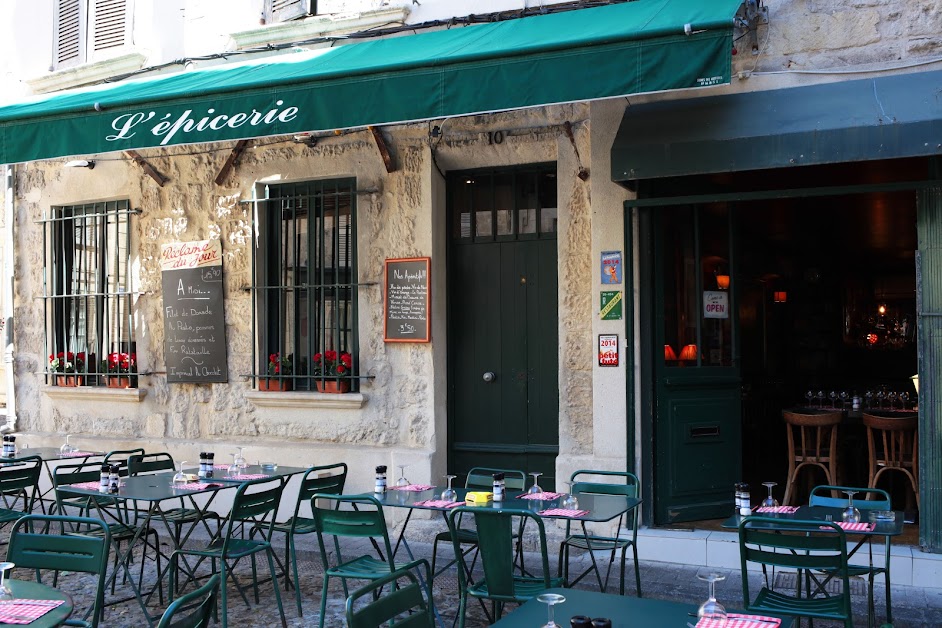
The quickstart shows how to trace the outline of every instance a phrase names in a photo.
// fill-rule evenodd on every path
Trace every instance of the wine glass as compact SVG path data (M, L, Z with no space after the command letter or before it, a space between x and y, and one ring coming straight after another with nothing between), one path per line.
M825 405L825 401L826 395L824 391L820 389L817 393L818 407L823 409Z
M530 495L538 495L544 492L542 488L538 484L538 478L543 472L530 472L529 475L533 476L533 485L528 489L527 493Z
M245 447L239 446L237 447L238 453L234 459L234 463L238 465L240 469L244 470L248 467L248 463L246 458L244 457L244 453Z
M875 394L877 400L879 404L879 409L884 409L884 402L886 398L886 393L882 389Z
M565 602L566 598L562 595L553 593L545 593L538 596L537 600L542 603L547 604L548 608L548 622L540 628L563 628L554 621L554 605Z
M227 475L229 478L238 476L242 472L242 468L237 459L238 454L234 452L229 454L232 458L232 461L230 465L227 470Z
M401 465L397 465L400 469L400 476L396 483L396 487L403 487L408 486L412 483L404 476L404 468L410 465L403 464L399 464Z
M579 504L578 499L572 492L573 481L566 481L565 483L568 488L567 493L561 497L559 504L560 509L575 510L579 510Z
M905 410L910 397L909 392L904 391L899 393L899 397L901 404L901 409Z
M457 477L456 475L446 475L447 485L446 489L442 491L441 500L448 502L452 502L456 501L458 496L456 490L452 486L453 479Z
M186 473L185 475L184 470L187 461L181 461L176 465L178 465L178 469L172 479L172 486L181 486L187 483Z
M768 496L761 502L761 507L765 507L774 508L780 505L778 501L773 497L772 492L773 487L777 486L777 483L773 482L763 482L762 484L768 488Z
M861 512L853 504L853 497L857 491L846 491L845 489L844 493L848 495L848 504L842 513L842 521L849 523L859 523L861 518Z
M837 391L833 390L828 394L831 404L831 408L836 410L836 406L838 395Z
M5 602L11 602L15 600L15 598L10 588L5 581L7 572L11 569L15 567L15 564L11 562L0 562L0 601Z
M805 396L807 400L807 406L812 408L813 404L814 396L815 396L813 391L812 390L808 390L805 394Z
M866 408L868 409L872 409L874 408L873 404L874 400L874 394L872 390L867 390L864 396L865 400Z
M727 619L727 613L724 606L718 602L715 596L715 583L725 579L725 575L714 572L704 574L697 573L698 579L708 582L709 588L709 596L707 600L700 605L697 615L699 619L707 618L716 621L722 625Z
M841 408L845 408L850 397L848 391L842 390L839 394L839 398L841 403Z
M70 439L70 435L65 435L65 442L61 445L59 450L61 455L67 455L77 450L73 447L72 447L69 441Z
M898 396L898 392L892 391L887 394L887 399L889 403L889 409L894 410Z

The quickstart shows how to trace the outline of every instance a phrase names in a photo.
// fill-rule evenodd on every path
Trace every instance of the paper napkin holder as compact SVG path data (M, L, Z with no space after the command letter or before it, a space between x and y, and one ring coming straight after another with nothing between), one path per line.
M466 493L465 502L469 505L485 505L493 500L493 492L477 491L476 491Z

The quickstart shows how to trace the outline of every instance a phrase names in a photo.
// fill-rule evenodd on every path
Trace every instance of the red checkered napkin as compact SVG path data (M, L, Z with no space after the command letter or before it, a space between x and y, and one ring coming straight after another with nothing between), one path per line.
M214 487L221 487L221 484L215 483L195 482L197 483L188 483L184 485L173 487L182 490L203 490L207 488Z
M416 492L421 492L433 489L435 487L431 485L417 484L412 484L404 486L390 487L390 490L394 490Z
M580 517L589 514L589 510L580 510L556 508L549 509L546 509L537 513L542 516L555 517Z
M63 453L59 453L60 457L88 457L96 455L92 452L82 451L74 451L76 452Z
M833 522L841 528L847 531L860 532L872 532L875 528L875 523L868 523L862 522L858 523L840 522ZM820 526L824 529L831 529L827 526Z
M437 499L431 499L415 503L416 506L419 506L435 508L452 508L466 505L464 501L450 501Z
M100 481L89 481L91 482L86 482L69 485L68 486L72 488L80 489L85 490L92 490L97 491L100 486Z
M726 621L704 618L698 621L695 628L773 628L780 625L781 620L774 617L729 613Z
M253 480L257 479L268 478L272 476L265 474L240 474L233 476L229 476L228 479L233 480Z
M14 602L0 604L0 623L9 624L19 624L23 625L28 624L37 619L64 603L64 600L37 600L21 599Z
M757 513L772 513L793 514L798 511L798 507L794 506L779 506L775 507L767 506L761 506L754 511Z
M545 501L549 501L558 498L563 494L554 492L544 491L543 493L531 494L524 493L518 496L518 498L523 499L533 499Z

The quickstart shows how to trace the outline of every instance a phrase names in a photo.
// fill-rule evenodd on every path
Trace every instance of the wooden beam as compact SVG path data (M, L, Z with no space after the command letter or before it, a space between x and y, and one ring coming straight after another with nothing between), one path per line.
M396 168L384 137L379 129L373 126L368 126L368 128L372 134L385 166L387 173L395 172Z
M135 163L160 186L163 187L169 179L159 172L136 151L132 150L124 151L125 155L131 159Z
M248 140L239 140L233 149L214 180L217 185L222 185L230 172L234 167L236 163L248 144Z

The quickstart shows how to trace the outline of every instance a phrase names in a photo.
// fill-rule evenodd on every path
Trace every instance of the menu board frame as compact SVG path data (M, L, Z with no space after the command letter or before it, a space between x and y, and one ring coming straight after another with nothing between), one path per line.
M384 269L383 300L384 342L403 342L426 343L431 342L431 278L430 273L431 257L413 257L411 258L391 258L385 260ZM418 263L424 272L425 301L424 308L424 329L420 326L414 327L408 332L401 332L399 325L411 325L400 318L390 320L390 279L391 273L394 280L401 280L405 275L405 269L415 267Z
M161 279L163 303L165 358L168 383L228 383L228 375L222 255L222 246L219 240L194 241L166 243L161 248Z

